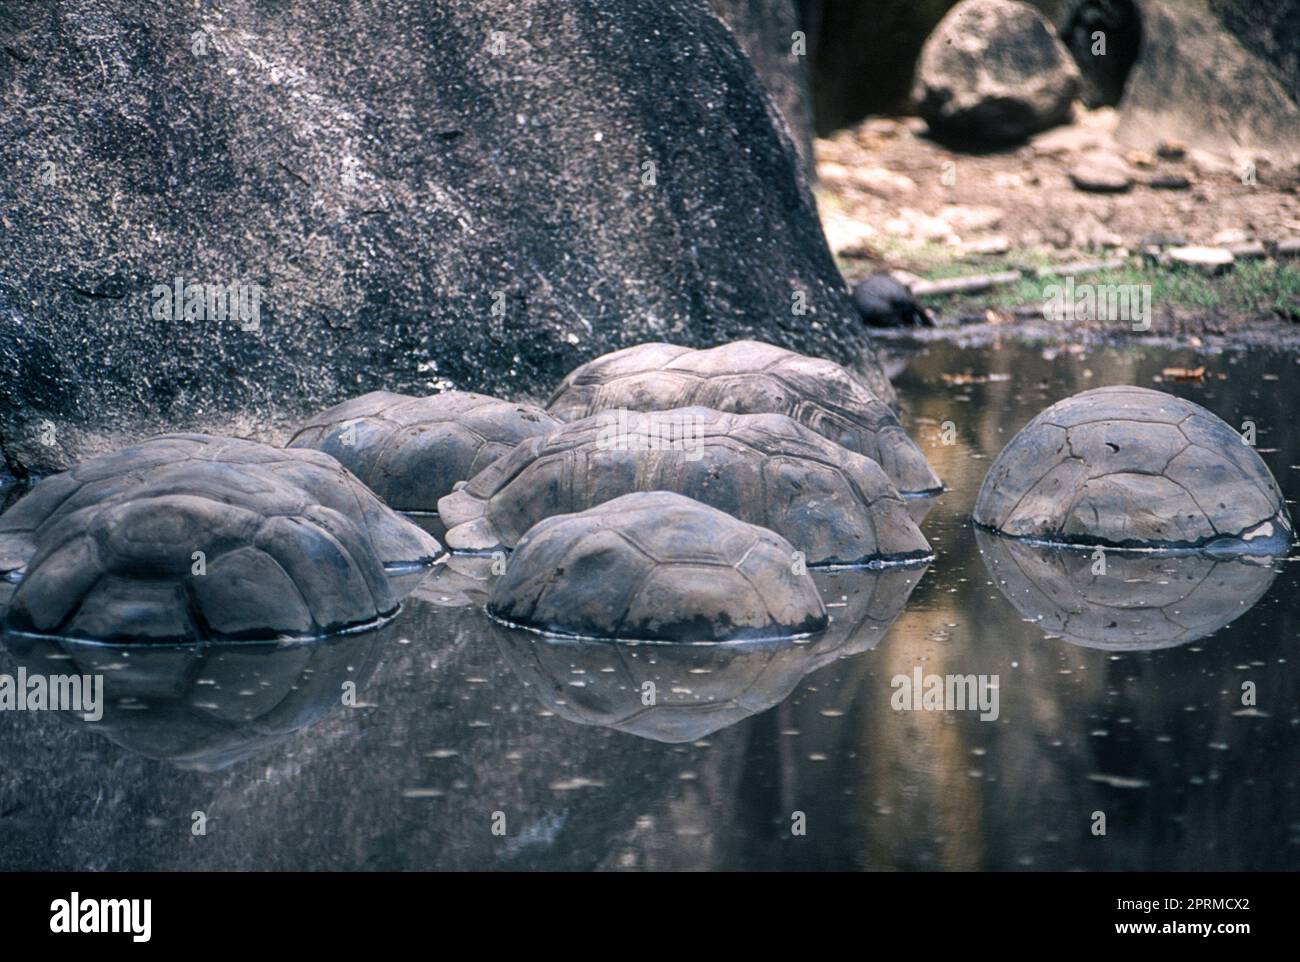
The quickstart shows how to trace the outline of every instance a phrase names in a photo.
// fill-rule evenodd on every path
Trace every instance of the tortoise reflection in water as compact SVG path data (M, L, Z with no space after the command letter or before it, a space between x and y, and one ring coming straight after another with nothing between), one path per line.
M1001 592L1023 615L1037 622L1044 631L1080 646L1112 651L1161 649L1182 645L1215 633L1256 604L1267 591L1277 574L1272 565L1244 559L1217 559L1198 554L1176 555L1115 551L1106 552L1104 575L1093 552L1070 547L1037 545L975 529L977 540L987 571Z
M496 623L494 631L502 653L520 679L548 710L574 723L606 727L659 742L676 743L695 741L775 706L788 697L805 676L834 661L874 649L901 612L925 568L879 570L851 569L813 573L831 609L831 623L825 631L808 639L710 644L654 644L551 638Z
M105 738L132 753L169 762L179 768L206 771L219 770L253 756L343 707L350 691L361 701L361 693L397 623L393 621L378 629L296 644L172 645L111 645L29 636L7 636L7 649L28 672L49 675L96 675L104 678L103 719L85 723L69 712L58 712L59 717Z

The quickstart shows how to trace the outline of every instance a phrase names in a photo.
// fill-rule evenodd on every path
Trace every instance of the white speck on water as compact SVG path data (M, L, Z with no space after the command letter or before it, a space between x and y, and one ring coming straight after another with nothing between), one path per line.
M1089 781L1101 783L1113 788L1130 789L1148 788L1151 783L1145 779L1097 773L1087 775Z

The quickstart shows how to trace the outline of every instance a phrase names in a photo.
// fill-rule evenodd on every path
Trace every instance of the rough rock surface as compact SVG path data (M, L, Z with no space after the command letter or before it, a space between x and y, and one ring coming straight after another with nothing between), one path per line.
M812 151L813 127L812 106L807 73L809 39L803 30L796 0L710 0L711 6L732 29L778 109L809 175L813 176ZM804 34L800 48L796 51L796 35L799 31Z
M736 645L612 645L605 641L551 638L497 624L494 632L502 654L522 681L546 709L572 722L608 728L664 743L681 744L704 738L783 701L812 667L812 650L818 643L802 644L784 640ZM578 690L571 683L576 668L581 668L585 684ZM653 684L657 699L647 706L642 694Z
M469 480L527 438L543 435L560 427L562 423L540 408L467 392L451 391L423 398L378 391L341 403L311 418L290 440L289 448L313 448L332 455L390 506L399 511L435 511L438 499L450 493L457 482Z
M1034 8L1014 0L963 0L945 16L925 43L917 71L915 96L919 111L936 137L959 144L996 145L1019 143L1035 133L1067 120L1080 85L1078 68L1045 19Z
M1162 141L1180 141L1189 146L1225 154L1234 151L1264 151L1278 164L1300 163L1300 18L1293 3L1280 0L1141 0L1142 48L1130 73L1120 108L1119 139L1128 145L1152 150Z
M845 368L824 359L802 356L761 342L741 341L700 351L665 343L647 343L599 357L573 370L557 388L548 405L550 412L567 421L618 408L647 411L697 405L738 413L783 413L840 445L877 461L902 493L935 492L942 484L876 389L884 377L865 383Z
M553 633L590 637L684 642L750 640L793 636L824 630L829 620L811 575L794 571L792 546L780 536L682 496L666 492L644 492L618 498L581 513L551 517L537 525L522 540L492 590L487 607L490 614L510 624Z
M1257 453L1228 425L1198 404L1157 391L1127 386L1112 386L1084 392L1052 405L1033 419L1009 442L991 466L978 495L973 517L979 525L1008 535L1048 542L1126 547L1201 548L1211 552L1285 554L1292 541L1292 525L1275 480Z
M1106 574L1097 574L1091 552L1054 546L1036 545L975 529L985 567L998 588L1026 618L1035 621L1043 631L1084 647L1121 651L1151 650L1181 645L1208 636L1250 609L1266 592L1277 575L1272 565L1192 555L1173 558L1161 555L1117 553L1107 559Z
M778 533L802 552L808 565L914 560L931 555L930 547L911 518L902 497L877 464L834 443L782 414L738 415L698 407L656 412L606 412L566 424L561 430L526 441L438 504L452 549L482 550L515 546L530 528L548 516L579 511L636 491L672 491Z
M379 0L362 4L262 2L142 5L130 0L69 0L0 7L0 215L5 245L0 290L0 444L11 473L44 473L158 431L200 428L227 434L233 421L286 423L369 388L423 394L450 386L518 397L543 390L582 359L654 336L702 345L750 336L875 365L825 241L795 152L773 117L769 98L732 33L701 0ZM222 318L218 284L242 291L242 315Z

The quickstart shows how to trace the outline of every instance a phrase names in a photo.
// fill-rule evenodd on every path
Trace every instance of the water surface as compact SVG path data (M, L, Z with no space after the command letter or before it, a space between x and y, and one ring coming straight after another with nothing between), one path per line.
M1300 492L1299 367L1293 356L1256 350L1203 355L1154 347L1090 349L1012 344L966 350L943 341L913 350L896 379L909 428L949 487L922 524L938 556L927 568L817 576L836 622L830 634L807 644L691 649L550 642L496 631L475 607L487 575L469 565L426 583L384 631L313 647L148 653L16 645L0 649L0 671L104 671L113 703L98 724L46 713L0 713L0 867L48 869L1293 869L1300 865L1300 591L1300 567L1112 556L1104 578L1079 553L1029 553L973 531L968 512L990 460L1022 425L1048 404L1086 388L1121 382L1162 388L1202 403L1234 426L1255 422L1259 450L1292 502ZM978 712L894 711L891 678L922 673L997 675L998 719L982 721ZM1156 382L1163 369L1205 364L1204 381ZM647 681L655 685L656 706L641 703ZM1243 684L1254 686L1254 705L1243 704Z

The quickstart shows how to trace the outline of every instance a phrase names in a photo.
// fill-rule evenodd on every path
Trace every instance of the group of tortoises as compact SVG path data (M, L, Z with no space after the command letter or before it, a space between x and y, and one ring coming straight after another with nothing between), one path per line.
M831 362L749 340L703 350L652 342L602 356L571 372L543 409L456 390L421 398L379 391L346 401L308 420L283 449L244 440L196 435L164 436L88 461L41 482L0 519L0 573L11 588L3 627L18 634L124 642L224 641L322 637L381 625L444 551L433 531L443 532L452 552L494 552L507 559L486 600L489 614L510 625L558 635L674 642L753 640L823 633L830 619L809 568L923 563L932 557L913 506L943 487L891 408L892 390ZM1026 542L1231 554L1285 554L1293 533L1278 487L1258 455L1225 423L1195 404L1156 391L1114 386L1074 396L1042 412L1009 443L988 472L973 515L977 526Z

